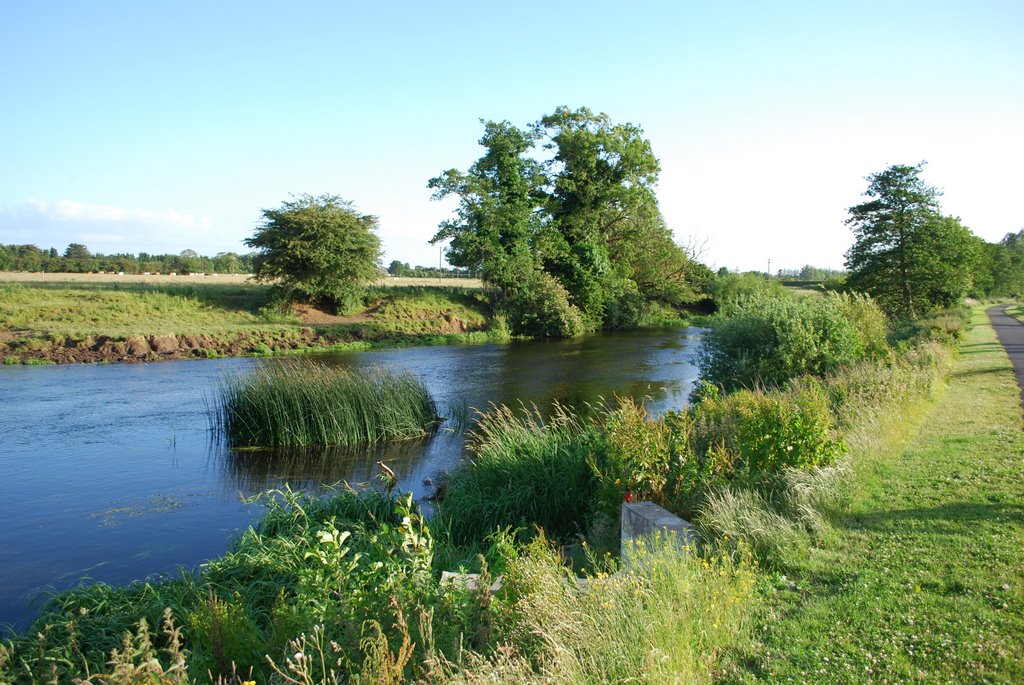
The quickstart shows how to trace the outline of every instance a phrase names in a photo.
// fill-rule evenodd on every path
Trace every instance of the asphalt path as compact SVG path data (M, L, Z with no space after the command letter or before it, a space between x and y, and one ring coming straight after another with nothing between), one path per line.
M1024 324L1004 312L1008 305L999 305L986 310L991 323L1013 366L1022 395L1022 402L1024 402Z

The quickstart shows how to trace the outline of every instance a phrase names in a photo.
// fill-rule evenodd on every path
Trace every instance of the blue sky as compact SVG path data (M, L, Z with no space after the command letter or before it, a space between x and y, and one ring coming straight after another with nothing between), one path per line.
M642 126L663 166L658 192L662 210L680 242L700 245L709 264L744 269L841 265L851 239L843 220L866 186L865 176L895 163L929 162L924 178L945 191L941 205L988 241L1024 227L1024 39L1024 2L563 2L559 3L405 2L74 2L0 0L0 243L32 243L61 250L71 241L101 252L243 251L261 212L296 194L336 193L379 217L386 259L436 265L438 249L426 243L453 205L431 201L426 181L448 167L467 168L479 155L480 117L526 125L562 105L587 107Z

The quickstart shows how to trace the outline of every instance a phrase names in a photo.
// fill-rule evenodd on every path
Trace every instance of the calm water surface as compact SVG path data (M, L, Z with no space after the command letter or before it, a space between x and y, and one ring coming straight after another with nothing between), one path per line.
M88 579L120 584L196 564L220 555L260 511L260 504L247 504L243 498L284 485L315 490L323 483L368 481L376 474L375 462L381 458L400 476L400 487L424 498L431 490L423 482L457 466L462 454L462 436L446 430L427 440L352 452L332 451L316 455L236 453L210 443L206 410L220 379L275 360L231 359L143 364L0 368L0 472L3 484L0 511L0 623L24 630L46 592L68 588ZM696 328L607 334L573 341L515 343L506 345L427 347L317 356L332 363L353 366L379 365L413 372L424 380L445 417L465 412L465 408L521 401L546 406L554 399L571 404L617 395L645 398L655 413L682 406L696 378L694 359L700 332Z

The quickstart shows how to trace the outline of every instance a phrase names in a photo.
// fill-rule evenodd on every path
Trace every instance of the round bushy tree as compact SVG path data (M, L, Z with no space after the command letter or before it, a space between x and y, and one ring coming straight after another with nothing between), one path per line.
M375 216L359 214L350 203L335 195L311 196L307 194L285 201L280 207L262 210L263 221L258 225L253 237L244 240L247 245L259 251L253 261L257 280L277 283L286 299L310 302L340 310L349 309L358 302L364 284L378 278L380 274L378 263L382 254L380 240L376 233L378 222Z

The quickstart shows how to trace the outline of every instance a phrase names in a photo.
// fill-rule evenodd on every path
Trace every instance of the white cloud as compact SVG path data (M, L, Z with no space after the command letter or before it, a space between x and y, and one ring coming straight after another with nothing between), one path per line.
M139 224L182 228L209 227L212 222L208 217L201 217L172 210L161 210L133 209L85 203L64 199L51 203L30 198L24 206L37 213L55 221L78 221Z
M231 244L217 233L215 221L208 217L171 209L156 210L140 208L128 208L82 202L66 199L51 201L30 199L20 204L0 208L0 244L35 244L44 248L53 247L60 248L72 242L83 243L92 251L105 253L124 252L177 253L186 248L211 254L224 250L239 250L242 246Z

